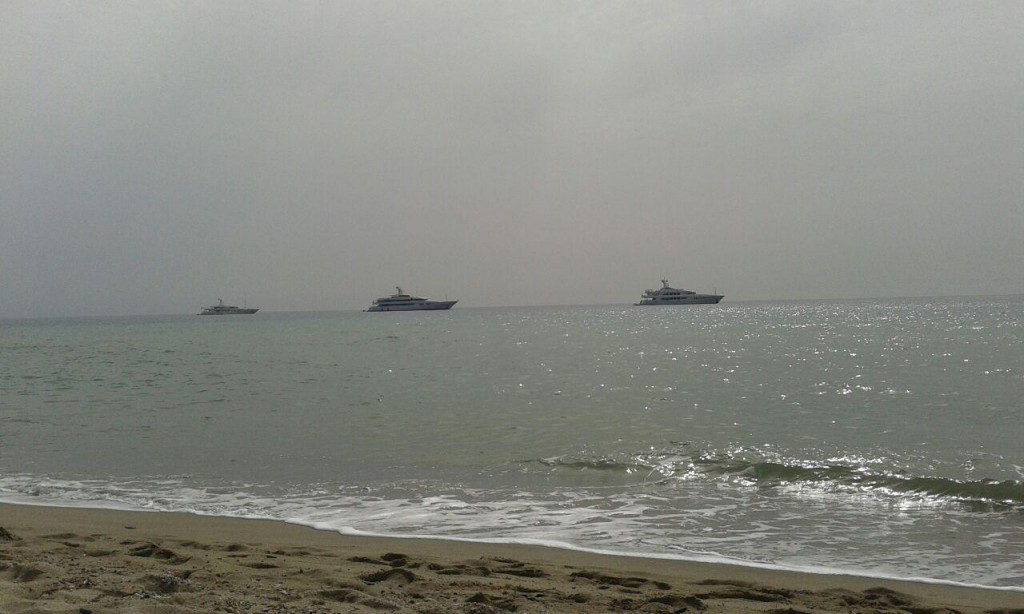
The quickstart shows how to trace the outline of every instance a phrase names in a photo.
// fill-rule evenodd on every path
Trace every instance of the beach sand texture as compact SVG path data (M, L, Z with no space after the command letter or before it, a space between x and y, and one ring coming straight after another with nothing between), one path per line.
M591 554L536 546L348 536L272 521L231 519L180 514L0 505L0 613L70 612L167 614L185 612L415 612L430 613L565 612L777 612L781 613L868 612L1024 614L1024 593L877 579L768 570L736 566Z

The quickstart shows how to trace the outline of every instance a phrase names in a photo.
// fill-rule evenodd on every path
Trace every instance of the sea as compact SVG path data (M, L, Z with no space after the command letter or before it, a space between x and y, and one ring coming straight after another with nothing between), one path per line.
M434 312L308 312L206 317L188 315L0 321L0 501L19 504L179 512L241 518L273 519L348 534L538 544L588 551L1024 590L1024 296L728 303L707 306L639 307L624 305L456 309Z

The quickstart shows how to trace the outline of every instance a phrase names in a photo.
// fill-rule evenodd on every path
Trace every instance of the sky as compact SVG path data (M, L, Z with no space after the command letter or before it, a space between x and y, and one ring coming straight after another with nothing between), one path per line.
M409 293L460 300L458 307L629 303L667 277L675 287L724 293L727 301L1024 294L1024 2L1009 0L895 2L510 0L174 1L69 2L6 0L0 14L0 318L193 313L218 299L271 311L361 309L400 286Z

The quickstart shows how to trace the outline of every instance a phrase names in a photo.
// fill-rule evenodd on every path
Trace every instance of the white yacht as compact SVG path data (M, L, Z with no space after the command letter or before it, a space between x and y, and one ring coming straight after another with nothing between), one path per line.
M364 311L370 312L397 311L434 310L446 310L451 308L458 301L434 301L426 298L414 296L404 293L401 287L396 287L397 293L388 297L379 298L373 301L373 305Z
M222 299L218 299L218 303L219 304L203 308L199 315L229 315L252 314L257 312L259 308L245 308L232 305L225 305Z
M667 279L662 279L663 287L659 289L649 289L645 291L640 301L634 305L679 305L702 304L718 304L725 295L711 294L700 294L692 291L670 287Z

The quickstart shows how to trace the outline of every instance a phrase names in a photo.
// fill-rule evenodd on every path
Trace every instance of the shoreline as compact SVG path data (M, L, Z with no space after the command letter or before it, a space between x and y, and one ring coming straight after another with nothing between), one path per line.
M158 614L203 611L250 612L600 612L634 610L649 612L873 612L878 610L1024 614L1024 596L1017 587L978 587L933 581L901 580L686 560L599 553L542 545L402 537L357 536L274 520L254 520L179 513L0 504L0 612L136 612Z

